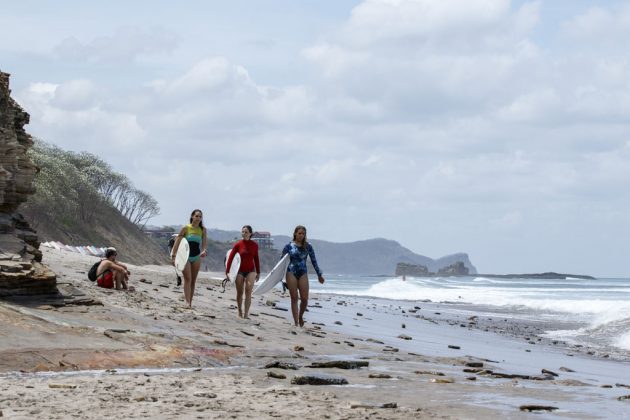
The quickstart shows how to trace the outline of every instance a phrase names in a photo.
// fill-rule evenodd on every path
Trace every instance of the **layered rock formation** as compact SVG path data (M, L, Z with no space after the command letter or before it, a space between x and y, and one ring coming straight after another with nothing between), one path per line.
M29 116L10 96L9 75L0 71L0 297L18 295L41 294L56 294L56 275L41 263L42 254L39 248L39 243L36 233L17 211L20 204L26 201L29 195L34 193L32 183L38 169L31 161L26 153L33 143L32 137L22 128L29 122Z
M461 261L456 261L455 263L439 269L437 273L431 272L426 266L406 263L398 263L395 272L396 276L424 277L433 276L465 276L471 274L467 266Z

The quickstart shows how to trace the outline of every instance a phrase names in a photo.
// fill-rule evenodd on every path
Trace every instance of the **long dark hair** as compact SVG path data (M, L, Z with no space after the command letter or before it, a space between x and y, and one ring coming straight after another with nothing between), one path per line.
M253 234L253 230L251 226L249 225L245 225L241 228L245 228L250 232L248 233Z
M202 229L204 228L203 223L203 213L200 209L196 209L192 211L190 216L189 223L193 224L192 223L194 214L197 212L199 212L202 218L199 225Z
M295 227L293 235L293 242L295 242L297 233L300 229L303 229L305 234L304 239L302 246L306 246L308 242L307 241L307 235L306 237L307 232L306 228L304 226L300 225L299 225Z

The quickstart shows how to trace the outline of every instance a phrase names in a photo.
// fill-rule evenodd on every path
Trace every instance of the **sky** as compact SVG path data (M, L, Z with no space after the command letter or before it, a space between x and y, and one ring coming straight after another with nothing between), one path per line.
M11 73L12 95L31 116L28 133L68 150L96 153L160 202L161 214L149 222L154 225L185 224L193 208L203 209L206 226L233 231L248 223L256 229L289 236L297 224L306 225L311 238L342 242L381 237L395 240L415 252L433 258L465 251L480 273L559 272L630 278L628 262L630 230L630 54L630 2L571 0L350 0L112 1L104 2L23 0L3 3L0 12L0 70Z

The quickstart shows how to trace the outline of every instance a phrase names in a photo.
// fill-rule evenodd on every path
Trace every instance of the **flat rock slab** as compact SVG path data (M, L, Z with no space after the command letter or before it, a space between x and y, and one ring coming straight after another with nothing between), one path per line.
M350 369L356 369L369 366L369 361L328 361L326 362L314 362L306 367L313 368L329 368Z
M347 379L340 377L331 376L318 374L310 375L295 376L291 381L292 384L299 385L346 385L349 383Z

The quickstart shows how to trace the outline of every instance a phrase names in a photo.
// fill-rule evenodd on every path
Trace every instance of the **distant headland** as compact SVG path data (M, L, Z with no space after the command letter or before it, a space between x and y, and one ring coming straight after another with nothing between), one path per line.
M588 275L568 274L552 272L536 273L508 274L487 274L471 273L467 266L462 261L458 261L450 265L442 268L435 272L431 272L426 266L406 263L397 263L395 274L397 276L424 277L445 276L468 276L473 275L477 277L496 278L508 278L506 279L519 278L548 279L567 279L571 278L582 279L594 279L596 278Z

